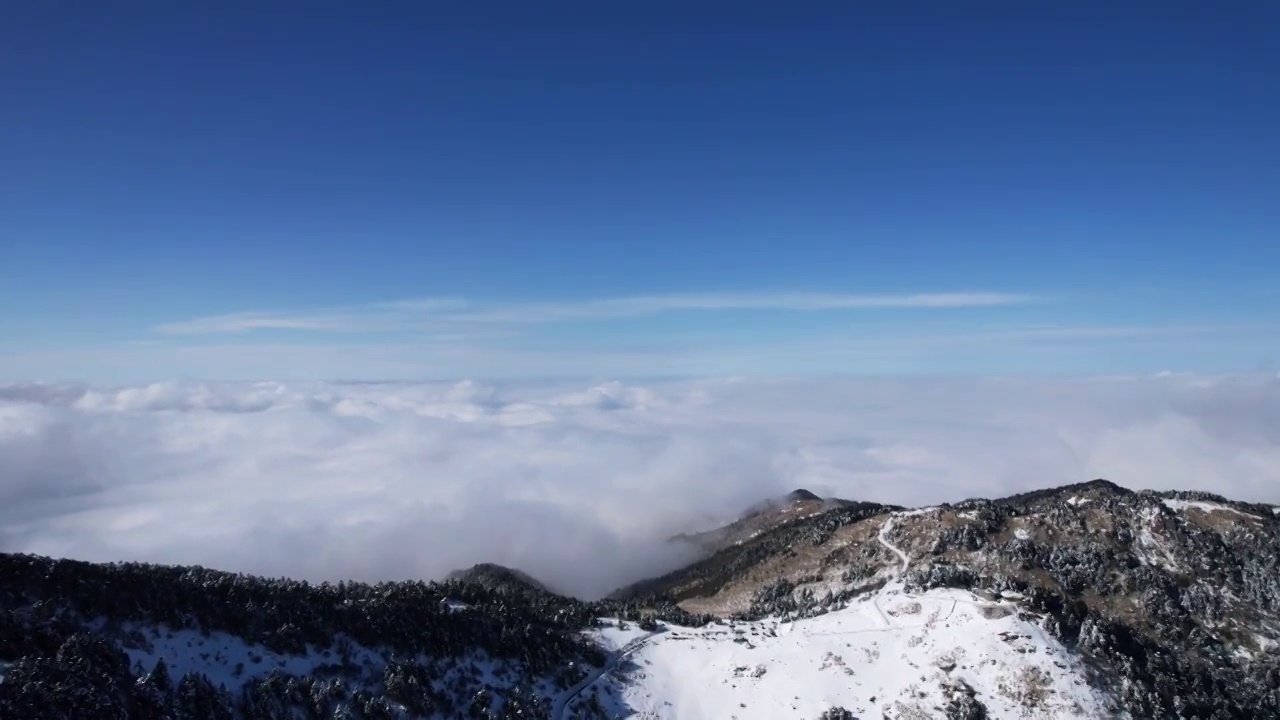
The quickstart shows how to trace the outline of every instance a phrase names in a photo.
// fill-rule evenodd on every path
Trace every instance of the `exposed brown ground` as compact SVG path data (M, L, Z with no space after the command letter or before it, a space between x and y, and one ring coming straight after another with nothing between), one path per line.
M779 554L756 566L724 586L719 592L705 597L688 598L679 604L685 611L723 616L748 610L756 593L763 587L782 579L801 585L817 585L825 583L837 583L850 564L844 561L831 561L832 555L844 551L852 558L861 558L865 552L867 559L880 568L887 571L897 563L878 542L876 537L887 515L880 515L840 528L822 545L798 544L791 548L791 552Z

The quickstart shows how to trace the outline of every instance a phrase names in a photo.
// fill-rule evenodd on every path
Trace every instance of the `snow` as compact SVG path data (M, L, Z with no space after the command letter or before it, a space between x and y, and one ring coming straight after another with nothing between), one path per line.
M1201 501L1193 501L1173 499L1164 499L1162 501L1165 506L1176 511L1191 509L1195 509L1207 513L1216 511L1234 513L1240 515L1248 515L1248 514L1234 508L1216 503Z
M604 665L589 672L582 680L554 699L550 715L553 720L565 720L582 714L572 711L575 702L588 691L595 691L595 686L603 676L613 672L648 642L656 632L640 631L638 635L634 635L610 654ZM607 639L617 642L622 639L626 631L620 631Z
M1006 591L994 602L962 589L940 588L917 594L907 592L901 578L911 567L911 557L891 540L898 519L930 512L926 509L889 514L879 530L876 541L898 559L889 582L824 615L792 620L775 617L750 622L724 621L693 629L660 623L655 633L631 623L607 618L587 633L608 653L608 660L563 693L542 682L538 688L553 700L552 719L580 716L581 702L593 699L620 715L660 720L688 720L816 717L828 708L841 705L861 717L937 717L950 689L962 684L971 687L992 717L1040 716L1069 719L1107 717L1107 699L1087 684L1081 660L1049 636L1035 617L1018 611L1019 594ZM279 654L226 633L125 625L125 650L140 673L149 671L163 657L175 682L187 672L200 672L235 694L251 678L278 669L289 674L326 674L324 666L342 663L339 650L310 648L301 655ZM388 653L339 638L354 668L349 680L372 689L379 682ZM500 688L510 667L479 655L458 662L476 667L486 684ZM1152 505L1137 541L1151 559L1162 560L1160 539L1150 531L1160 511ZM1260 638L1258 645L1265 652L1274 647L1274 641ZM457 612L467 606L451 599L445 602ZM0 662L0 683L6 666Z
M307 652L298 655L280 654L223 632L210 632L207 636L196 630L176 630L161 626L126 624L121 629L125 650L138 675L150 672L160 658L166 662L171 680L176 683L188 672L204 673L215 687L222 686L236 696L249 681L275 670L294 675L340 675L352 687L376 693L381 683L385 666L390 658L406 659L386 648L369 648L340 636L330 648L308 647ZM583 690L624 660L652 634L631 623L619 629L617 621L606 621L606 625L592 632L611 655L604 667L595 668L575 687L563 692L546 676L534 682L535 691L549 699L557 713L552 718L573 717L563 712L567 705ZM476 683L499 690L510 686L514 679L524 675L521 662L491 659L481 651L447 661L447 670L433 684L437 691L448 692L464 677L473 688ZM425 665L432 659L420 653L414 660ZM346 661L339 647L346 649Z
M133 664L145 673L151 671L157 660L163 658L168 668L170 676L175 682L188 672L205 673L215 687L221 685L232 691L238 690L246 681L275 669L295 675L311 674L322 665L342 662L337 651L311 649L308 653L300 655L277 654L262 646L248 643L236 636L221 632L210 632L206 638L201 632L189 629L173 630L160 626L154 628L127 625L125 632L138 631L134 636L143 642L126 643L124 649ZM351 642L351 662L363 669L380 673L384 663L381 653Z
M686 720L815 717L831 706L842 706L861 716L903 716L918 708L926 718L936 716L933 708L944 705L943 685L959 677L972 686L993 717L1018 717L1025 708L1019 696L1028 685L1043 685L1048 692L1037 713L1057 718L1106 717L1103 699L1084 683L1080 663L1038 626L1011 613L990 612L1009 605L985 602L966 590L936 589L915 597L887 587L836 612L783 624L776 618L693 629L670 626L644 640L616 670L595 683L595 690L642 717Z
M5 678L6 672L8 667L8 663L0 660L0 683L3 683Z
M1032 538L1032 533L1028 529L1021 527L1015 529L1015 535L1016 539L1021 540L1028 540Z
M1081 505L1086 504L1092 501L1092 498L1074 496L1067 499L1066 503L1073 506L1077 506Z
M945 687L961 681L971 686L992 717L1045 716L1057 718L1107 717L1106 698L1087 685L1080 661L1008 602L989 602L968 591L938 588L916 596L905 592L900 576L910 568L910 558L889 540L897 513L883 523L877 540L902 560L896 577L878 590L827 614L785 622L777 618L686 628L669 625L650 635L627 634L612 627L593 632L608 648L623 648L611 658L610 668L579 690L582 699L595 693L605 707L652 720L769 719L785 717L815 717L830 707L841 706L860 716L935 717L946 702Z
M1278 647L1280 647L1280 643L1273 639L1257 633L1253 633L1252 636L1257 649L1256 653L1243 643L1236 646L1232 652L1233 656L1248 661L1256 660L1260 655L1265 658L1273 654Z
M247 682L275 670L295 675L341 675L349 684L373 692L381 684L386 663L395 655L390 649L366 647L340 636L331 649L309 647L306 653L298 655L279 654L226 633L211 631L207 637L195 630L171 630L163 626L151 627L125 625L124 632L134 638L134 643L125 643L124 649L139 674L150 672L158 659L164 659L173 682L177 683L186 672L204 673L215 687L222 686L236 696ZM492 659L479 651L450 661L448 669L434 684L440 692L455 684L458 676L467 675L492 688L508 687L513 677L521 675L519 663ZM546 677L534 684L536 689L550 699L561 695ZM414 659L424 664L430 661L429 655L420 654ZM346 647L349 665L344 668L341 647Z
M640 628L635 622L625 622L625 629L619 629L617 619L607 618L601 618L605 625L593 633L594 638L609 652L616 652L633 641L647 636L651 633Z
M1152 531L1159 512L1155 506L1151 506L1141 511L1139 529L1135 539L1136 544L1133 548L1135 556L1145 565L1154 566L1173 572L1182 572L1184 569L1167 542Z

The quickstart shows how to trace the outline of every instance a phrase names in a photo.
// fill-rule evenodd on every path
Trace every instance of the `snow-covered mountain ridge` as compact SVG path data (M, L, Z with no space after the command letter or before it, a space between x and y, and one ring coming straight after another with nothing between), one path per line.
M240 718L723 718L1280 717L1280 579L1280 518L1274 506L1240 503L1207 494L1133 492L1097 481L996 500L976 500L915 510L817 498L802 492L756 509L708 544L704 559L670 574L628 586L602 602L583 602L553 594L520 572L480 565L446 583L310 584L187 568L95 564L0 554L0 718Z
M1012 599L987 599L962 589L938 588L912 594L899 579L910 567L910 558L886 538L897 516L890 514L876 540L902 560L895 579L817 616L783 619L776 616L690 628L664 626L652 632L625 633L625 623L598 633L605 644L628 649L628 663L576 699L572 709L667 719L819 717L824 713L851 712L854 717L953 718L1010 717L1098 718L1118 713L1114 701L1090 681L1082 661L1045 632L1036 618L1020 613Z
M661 597L693 612L753 619L774 616L806 617L820 614L878 590L898 576L910 592L923 593L936 588L963 589L987 598L1016 597L1020 614L1039 619L1049 635L1083 659L1094 683L1116 701L1113 713L1127 712L1134 717L1280 717L1280 659L1275 651L1280 634L1280 523L1274 506L1236 502L1206 493L1131 492L1104 480L992 500L974 500L902 512L841 507L808 520L785 522L742 543L727 545L691 566L621 591L620 597Z

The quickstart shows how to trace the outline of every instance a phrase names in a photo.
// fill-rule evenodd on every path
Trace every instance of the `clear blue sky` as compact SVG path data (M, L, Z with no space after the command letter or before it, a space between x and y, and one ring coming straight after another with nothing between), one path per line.
M326 2L66 3L19 0L0 7L0 380L81 378L108 383L171 377L412 377L853 372L1104 373L1276 370L1280 348L1280 4L1269 2L1181 3L332 3Z

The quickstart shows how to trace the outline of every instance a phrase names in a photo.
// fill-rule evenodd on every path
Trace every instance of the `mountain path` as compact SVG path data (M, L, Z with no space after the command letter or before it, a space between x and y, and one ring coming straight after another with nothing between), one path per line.
M572 702L603 676L614 669L625 658L641 648L659 632L655 631L627 642L623 647L611 654L607 661L601 666L593 670L573 687L566 691L555 701L551 713L551 717L557 720L565 720L569 718L568 709Z
M877 536L878 542L895 554L900 558L902 564L895 578L900 580L902 575L906 573L910 565L910 559L901 549L889 542L887 535L892 531L894 517L891 513L889 517L883 524Z
M877 535L878 542L900 558L901 565L894 577L895 582L900 581L903 575L908 570L910 563L909 557L899 548L889 541L888 536L892 530L894 519L892 512L882 525ZM894 626L880 604L878 595L872 600L875 607L886 627L890 628Z

